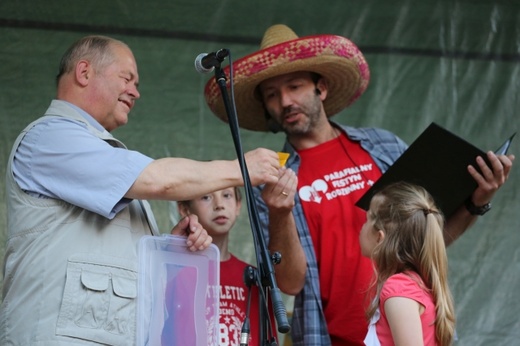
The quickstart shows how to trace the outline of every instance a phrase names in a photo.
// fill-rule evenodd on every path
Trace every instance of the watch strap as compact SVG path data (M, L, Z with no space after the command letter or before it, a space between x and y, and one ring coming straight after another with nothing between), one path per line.
M468 211L471 215L477 215L481 216L488 212L491 208L491 203L487 203L481 206L476 206L471 199L472 198L468 198L465 202L465 206Z

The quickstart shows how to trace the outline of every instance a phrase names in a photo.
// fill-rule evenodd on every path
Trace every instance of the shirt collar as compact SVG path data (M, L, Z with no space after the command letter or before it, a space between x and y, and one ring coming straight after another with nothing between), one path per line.
M90 125L94 127L98 130L102 132L105 132L106 130L98 121L85 111L79 107L69 102L63 100L59 100L60 102L64 102L65 103L77 111Z

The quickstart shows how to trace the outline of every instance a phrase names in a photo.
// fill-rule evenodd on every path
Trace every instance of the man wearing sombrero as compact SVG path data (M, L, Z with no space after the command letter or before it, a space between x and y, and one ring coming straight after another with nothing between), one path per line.
M289 294L296 294L292 324L292 338L294 345L362 345L367 331L367 323L364 311L366 300L365 295L373 270L370 260L362 257L357 236L366 218L365 212L353 205L408 147L403 141L389 131L373 128L354 128L333 123L329 118L347 107L363 94L369 83L369 67L359 49L348 39L334 35L319 35L299 37L286 25L274 25L265 32L259 51L237 60L234 64L234 86L237 115L240 127L255 131L281 130L287 135L283 151L291 153L286 165L298 174L298 190L293 211L300 240L306 254L307 271L303 288L297 279L292 286L286 282L279 286ZM472 166L467 169L479 185L472 195L473 204L480 207L488 204L494 194L507 178L514 157L498 156L491 153L487 155L492 164L489 168L483 160L476 160L482 175ZM475 219L477 214L462 207L448 221L446 244L450 243L463 233ZM206 100L210 108L221 120L228 120L217 84L212 78L205 87ZM269 212L260 197L262 187L255 190L260 215L266 235L287 231L279 228L269 218ZM284 255L285 244L282 237L271 238L269 248ZM284 280L286 268L276 267L276 280Z

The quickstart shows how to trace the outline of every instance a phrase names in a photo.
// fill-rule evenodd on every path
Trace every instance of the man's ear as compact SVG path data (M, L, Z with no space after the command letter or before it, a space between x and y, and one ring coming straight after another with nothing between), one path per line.
M316 84L316 90L318 91L319 89L319 93L317 92L316 93L320 98L323 102L326 99L328 91L328 85L325 79L323 77L319 79Z
M76 64L75 71L75 77L77 81L81 86L85 86L88 85L88 79L92 77L92 71L90 63L86 60L81 60Z

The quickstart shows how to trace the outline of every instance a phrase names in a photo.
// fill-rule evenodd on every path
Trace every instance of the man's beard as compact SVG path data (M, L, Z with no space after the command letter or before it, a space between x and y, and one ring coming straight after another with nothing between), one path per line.
M319 121L321 109L321 102L317 96L310 98L310 101L304 104L300 107L289 107L284 109L282 116L283 119L286 114L290 113L295 111L304 115L303 120L298 122L289 124L282 121L282 128L285 133L290 136L299 136L304 135L310 132L315 126Z

